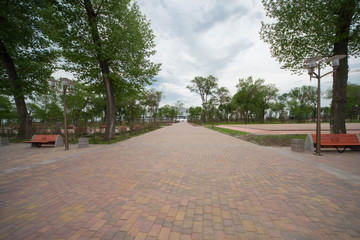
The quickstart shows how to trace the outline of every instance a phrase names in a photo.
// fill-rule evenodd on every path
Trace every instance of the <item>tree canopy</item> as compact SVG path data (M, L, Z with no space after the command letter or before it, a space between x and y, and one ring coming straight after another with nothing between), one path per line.
M22 139L30 136L30 130L27 107L25 101L27 97L32 98L38 93L43 93L47 91L47 83L46 79L49 78L54 69L57 56L52 44L43 31L41 24L44 19L44 11L48 6L48 1L44 0L15 0L11 1L0 1L0 94L10 96L14 98L20 124L18 138Z
M218 79L215 77L211 75L207 76L209 77L196 76L192 81L191 79L191 85L187 86L191 93L192 92L198 93L200 95L202 103L202 112L203 110L202 117L202 121L206 123L206 115L208 98L217 87L217 83Z
M359 2L355 0L331 0L327 1L319 0L304 0L300 1L294 0L262 0L267 16L278 21L274 23L267 23L262 22L262 27L260 33L261 39L270 44L271 54L281 63L284 68L297 72L303 68L305 59L312 56L320 56L329 57L336 53L335 44L345 40L348 40L348 55L353 56L359 56L360 50L360 27L359 23L360 17L360 13ZM345 28L340 32L341 27Z
M96 88L106 95L106 126L105 139L109 140L115 136L115 96L114 92L119 91L126 85L131 85L131 88L140 91L146 86L154 82L153 78L160 69L160 64L155 64L149 59L155 52L154 34L150 28L150 24L141 13L137 4L126 0L99 1L87 0L74 1L66 0L57 2L50 11L52 17L47 19L47 23L50 27L47 33L60 45L65 62L64 69L75 73L78 78L98 87Z
M294 0L262 0L267 16L275 20L275 22L266 24L262 23L260 34L261 39L270 44L270 50L272 55L281 63L283 68L289 69L295 72L300 72L304 64L303 63L306 58L315 56L328 57L335 55L346 55L347 57L341 60L339 66L333 76L333 91L330 120L330 128L332 133L346 133L345 124L346 98L346 86L348 78L348 56L353 56L358 57L360 53L360 2L357 0L304 0L300 1ZM323 63L321 67L327 66Z

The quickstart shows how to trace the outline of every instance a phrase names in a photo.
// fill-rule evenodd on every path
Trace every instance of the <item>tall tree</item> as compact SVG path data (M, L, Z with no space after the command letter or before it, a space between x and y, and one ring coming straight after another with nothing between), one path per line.
M214 95L217 99L218 105L218 109L220 123L223 120L225 116L227 120L226 111L228 105L231 101L230 91L225 87L219 87L221 88L217 88L214 92Z
M174 105L174 109L176 114L176 119L177 119L179 115L183 113L184 105L180 100L177 100Z
M347 87L347 99L346 116L351 119L355 117L356 115L360 115L360 85L354 84L348 84Z
M208 98L212 93L213 90L217 88L217 83L218 79L211 75L207 77L198 76L191 80L191 85L187 86L191 93L192 92L198 93L200 95L202 102L202 121L206 123L206 118L207 104Z
M279 90L276 88L274 84L267 84L269 85L260 84L259 86L258 84L257 104L257 105L259 109L259 121L262 123L264 123L265 118L265 114L268 109L269 109L271 105L270 104L272 100L276 100L277 94Z
M154 122L156 121L156 117L159 106L162 97L162 93L161 91L157 91L153 88L146 92L146 101L145 101L151 116L152 117Z
M0 94L11 96L14 98L20 124L17 138L22 139L30 137L30 121L27 108L25 101L27 97L33 97L35 93L43 93L47 91L47 83L46 79L49 78L54 69L54 61L56 57L55 51L51 50L51 43L44 34L41 27L41 23L43 19L43 10L47 8L48 1L44 0L13 0L9 1L0 1Z
M157 74L160 69L160 65L152 62L149 57L155 53L154 34L150 28L150 24L141 13L137 4L128 0L112 0L106 1L84 0L75 1L71 0L58 0L58 2L51 11L51 18L49 18L47 23L52 27L48 32L61 46L66 63L65 69L75 72L78 78L86 81L97 86L105 93L106 99L106 125L105 140L109 140L115 137L115 125L116 121L115 110L115 96L114 92L121 91L125 84L130 84L136 89L141 89L146 85L153 83L153 77Z
M188 116L189 120L193 121L194 120L200 120L201 116L202 108L199 106L195 107L190 107L188 110Z
M328 57L335 55L359 56L360 50L360 2L357 0L330 0L326 1L320 0L261 0L264 6L268 17L276 19L277 23L263 24L260 34L262 39L266 42L270 44L270 49L273 57L283 64L283 68L299 71L303 66L303 63L306 58L314 55ZM333 92L331 108L330 126L332 133L346 133L345 124L346 94L346 88L348 76L348 58L340 59L340 65L333 77Z
M16 110L13 104L9 99L8 97L0 95L0 124L1 126L4 120L4 123L14 122L18 119L17 118Z
M291 89L289 93L285 95L287 99L288 108L292 117L296 118L297 121L301 122L309 118L310 115L314 115L311 117L315 117L314 113L315 115L314 109L316 109L317 100L316 92L316 88L312 86L304 86L300 87L296 87L292 89Z
M255 116L263 122L265 110L269 108L269 101L276 96L276 88L272 85L264 85L265 80L258 78L255 82L251 76L246 79L239 79L239 83L236 85L237 89L237 93L233 97L232 102L238 109L242 114L246 125L250 119ZM267 93L270 96L266 96Z

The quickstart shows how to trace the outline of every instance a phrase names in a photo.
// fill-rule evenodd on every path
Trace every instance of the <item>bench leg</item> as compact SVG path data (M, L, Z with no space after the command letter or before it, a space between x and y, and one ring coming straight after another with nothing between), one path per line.
M32 147L36 147L40 148L42 144L40 143L32 143Z

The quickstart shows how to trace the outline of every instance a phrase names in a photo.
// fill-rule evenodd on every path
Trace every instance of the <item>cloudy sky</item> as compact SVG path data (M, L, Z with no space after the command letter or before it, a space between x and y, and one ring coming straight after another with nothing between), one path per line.
M194 93L190 93L186 87L195 76L207 76L211 74L219 79L219 86L228 88L234 95L239 78L246 78L252 75L254 79L263 78L267 84L271 83L275 84L281 93L288 92L291 88L306 85L318 86L315 81L310 82L307 73L301 76L293 75L287 70L282 70L276 60L270 56L269 46L260 40L259 35L261 21L268 22L260 0L229 0L225 1L215 0L137 0L141 11L151 22L151 26L156 36L156 54L153 58L154 62L162 63L162 70L156 78L158 82L151 87L162 91L164 95L161 105L168 104L172 105L178 100L184 103L186 107L199 106L201 102L200 97ZM360 84L360 63L359 59L350 59L350 65L349 82ZM331 75L322 79L322 90L332 88L332 79ZM329 104L325 100L324 105Z

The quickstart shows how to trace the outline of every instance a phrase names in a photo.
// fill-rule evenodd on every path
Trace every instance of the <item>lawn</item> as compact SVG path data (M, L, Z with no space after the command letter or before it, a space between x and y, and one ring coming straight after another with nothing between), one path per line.
M286 147L291 145L291 139L304 139L306 138L306 134L295 134L273 135L257 135L245 132L233 130L222 128L216 127L212 127L212 125L205 125L205 127L237 138L263 146L286 146Z

